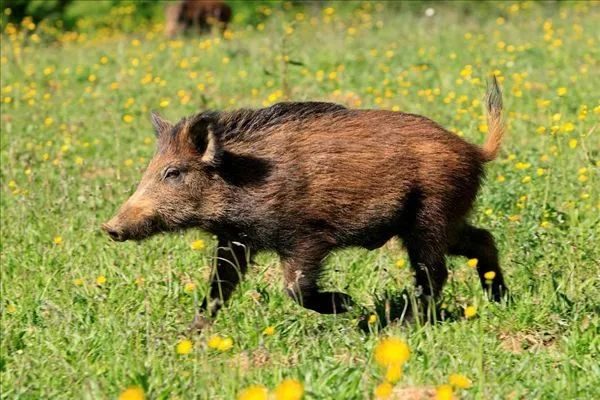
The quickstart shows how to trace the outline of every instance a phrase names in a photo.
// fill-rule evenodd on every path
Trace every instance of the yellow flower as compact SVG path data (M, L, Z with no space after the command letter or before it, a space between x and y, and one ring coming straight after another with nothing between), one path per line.
M159 105L161 108L165 108L169 105L169 101L168 99L164 99L160 101Z
M573 139L569 140L568 144L571 149L572 149L576 148L578 143L577 139Z
M528 176L523 177L521 181L523 183L530 183L531 181L531 176L527 175Z
M284 379L275 389L275 400L300 400L304 393L304 388L301 382L297 380L293 379Z
M472 258L467 261L467 265L471 268L473 268L477 267L478 263L478 259L476 258Z
M220 344L217 349L223 352L228 350L232 348L233 346L233 340L230 338L229 337L222 339L222 340Z
M133 386L128 388L122 392L121 393L118 398L118 400L144 400L145 396L143 389L137 386Z
M134 117L129 114L125 114L122 119L123 119L124 122L129 124L129 123L133 122Z
M377 322L377 315L375 314L371 314L368 319L368 324L372 325L373 324Z
M107 280L107 278L103 275L99 275L96 279L96 283L101 286L105 284Z
M404 259L398 259L395 264L396 267L399 268L403 268L405 266L406 262Z
M240 400L267 400L268 396L268 392L267 388L261 385L251 385L239 393L237 399Z
M465 306L464 313L465 317L469 319L469 318L473 318L477 313L477 309L476 306L471 305L466 307Z
M196 285L192 282L188 282L184 284L184 289L183 287L184 292L188 293L193 293L196 287Z
M232 348L233 344L233 340L230 338L224 338L218 335L215 335L208 339L208 347L212 349L224 352Z
M402 365L400 364L394 364L388 366L385 375L386 382L387 381L391 383L394 383L400 380L402 376Z
M134 162L133 161L132 159L128 159L124 161L124 165L127 167L128 167L132 166Z
M484 274L484 278L487 280L493 280L495 278L496 274L494 271L489 271Z
M405 341L395 337L383 338L376 346L375 351L375 359L378 364L384 367L396 364L403 364L410 358L410 350Z
M14 314L17 310L16 306L13 304L8 304L6 307L6 312L10 314Z
M53 239L54 244L56 245L60 245L63 243L63 239L62 236L55 236Z
M44 121L44 125L48 126L52 125L54 121L52 117L46 117Z
M271 336L275 334L275 327L271 326L269 326L265 328L262 333L266 336Z
M567 88L565 87L561 87L557 89L557 95L560 96L564 96L567 92Z
M449 384L457 388L463 389L467 389L471 387L472 386L472 382L469 378L464 375L460 374L451 374L449 377Z
M505 181L505 177L503 175L499 175L496 180L499 182L503 182Z
M436 400L452 400L453 398L453 393L452 386L448 384L444 384L439 386L436 388Z
M200 239L201 240L196 240L191 243L190 246L192 250L200 250L204 249L205 245L204 241Z
M543 228L548 228L552 226L551 222L547 221L542 221L540 225Z
M376 387L374 391L374 394L377 399L385 399L389 397L392 393L393 388L391 384L388 382L383 382Z
M184 340L179 341L176 346L176 350L177 354L183 355L187 355L188 354L192 351L193 347L193 345L192 341L188 339L184 339Z
M84 163L84 159L82 157L78 156L75 159L75 164L78 165L82 165Z

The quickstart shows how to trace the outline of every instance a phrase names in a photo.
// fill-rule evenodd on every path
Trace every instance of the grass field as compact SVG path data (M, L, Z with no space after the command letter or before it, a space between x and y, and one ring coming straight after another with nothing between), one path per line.
M60 33L26 20L21 26L3 25L1 64L1 307L2 329L0 366L2 398L117 398L127 387L137 387L150 399L232 399L250 385L263 385L271 391L286 377L300 381L307 399L370 399L386 373L373 359L375 345L388 335L404 339L412 351L389 399L425 399L454 374L463 374L473 382L469 389L454 388L455 399L600 399L599 279L600 273L600 142L598 133L600 81L600 8L597 3L500 3L433 5L433 16L419 3L327 3L322 7L281 5L247 6L225 35L164 39L160 21L131 28L136 6L116 7L104 26L95 26L89 17L79 23L81 33ZM482 143L486 129L481 101L487 76L496 72L503 90L509 129L500 159L488 165L488 176L471 220L494 233L514 302L508 305L487 303L467 259L449 259L451 277L444 293L445 306L456 319L436 324L391 325L381 329L372 316L368 333L358 327L359 313L326 317L301 309L285 296L277 256L261 254L242 285L208 331L188 336L187 328L206 289L216 240L200 230L156 237L139 244L111 242L99 229L133 190L155 147L148 111L156 109L173 120L206 108L260 107L284 100L322 99L357 107L396 109L426 115L474 143ZM372 313L379 297L413 287L412 275L401 244L392 243L374 252L351 248L329 257L323 287L347 292ZM475 305L475 316L465 318L464 308ZM139 398L140 391L128 391L123 398Z

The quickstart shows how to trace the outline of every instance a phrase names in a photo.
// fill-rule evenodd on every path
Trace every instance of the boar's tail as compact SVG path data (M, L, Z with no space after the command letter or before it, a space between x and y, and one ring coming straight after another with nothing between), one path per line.
M488 130L488 134L485 142L482 148L482 153L485 163L493 160L497 157L502 139L505 132L505 127L502 115L502 110L503 106L502 101L502 95L497 82L495 74L488 86L485 101L487 110Z

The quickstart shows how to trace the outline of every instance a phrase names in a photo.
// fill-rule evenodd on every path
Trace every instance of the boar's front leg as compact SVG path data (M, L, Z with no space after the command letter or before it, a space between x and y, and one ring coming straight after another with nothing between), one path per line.
M237 242L231 242L223 239L219 239L217 253L217 258L216 267L213 271L210 280L210 289L200 308L200 313L196 315L194 322L191 329L196 330L200 330L210 322L205 317L211 317L215 316L222 306L231 296L236 287L247 270L248 262L251 257L250 251L244 244Z
M317 283L321 271L322 261L329 251L318 244L312 245L305 244L290 255L282 258L284 273L285 288L288 295L303 307L324 314L334 314L346 312L351 308L352 303L352 299L346 294L338 292L320 292L318 288Z

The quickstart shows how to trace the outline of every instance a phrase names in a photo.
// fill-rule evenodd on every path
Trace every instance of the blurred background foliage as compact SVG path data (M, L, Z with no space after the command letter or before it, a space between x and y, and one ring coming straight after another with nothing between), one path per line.
M44 33L49 36L60 31L92 32L109 27L114 30L129 33L164 19L164 6L175 1L155 0L1 0L1 24L3 32L9 23L17 27L32 27L31 23L47 28ZM234 12L234 23L241 25L255 25L265 21L278 8L288 11L294 8L319 8L334 4L339 9L344 8L349 12L359 9L363 2L351 1L296 0L280 2L259 0L255 1L228 1ZM491 12L498 12L498 3L490 0L470 1L447 1L411 0L412 1L390 1L385 7L402 12L422 14L429 8L451 7L466 16L485 19ZM559 0L545 2L545 6L550 13L560 4Z

